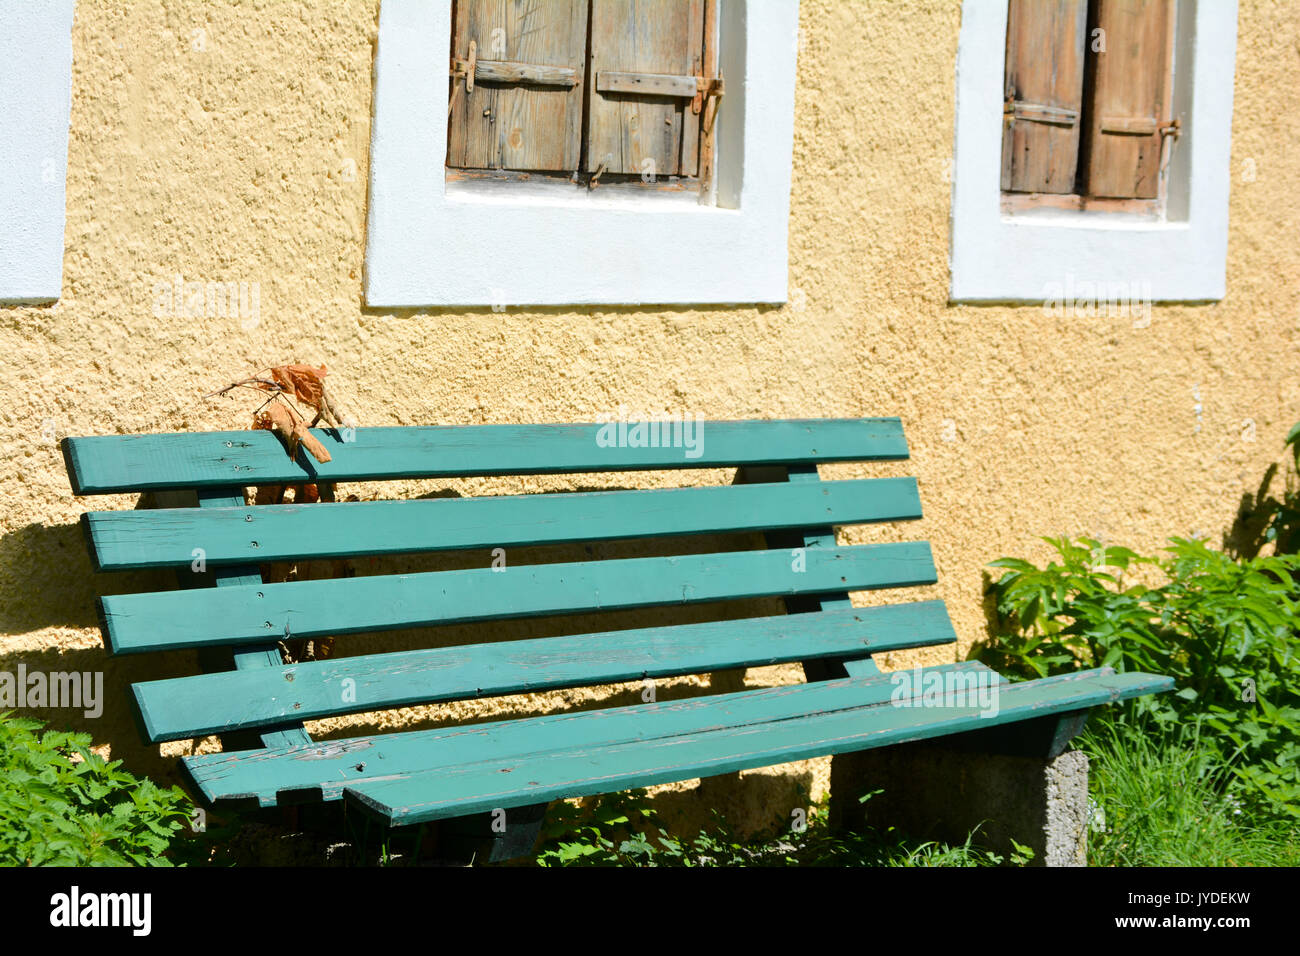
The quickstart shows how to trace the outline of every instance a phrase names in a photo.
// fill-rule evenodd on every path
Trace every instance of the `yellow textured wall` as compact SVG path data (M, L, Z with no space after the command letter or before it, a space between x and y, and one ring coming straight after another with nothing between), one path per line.
M105 669L110 698L103 720L44 713L82 729L140 770L165 776L184 747L142 748L124 702L128 682L192 670L191 655L107 661L95 625L95 593L163 584L147 575L92 578L76 519L87 508L133 507L134 498L74 500L54 436L244 427L250 405L200 396L257 367L293 360L327 363L335 392L365 425L583 421L618 408L699 413L708 418L902 415L913 450L912 463L828 469L835 476L917 473L927 517L916 533L931 538L961 646L886 660L888 667L954 659L985 634L981 569L1001 554L1044 555L1038 534L1091 534L1153 550L1170 534L1198 531L1219 540L1245 491L1253 491L1300 411L1297 359L1300 277L1300 99L1279 94L1296 69L1300 18L1287 0L1242 0L1237 65L1227 299L1214 305L1158 306L1147 329L1122 318L1051 318L1038 307L949 307L947 257L958 3L803 0L790 236L791 304L782 308L484 310L394 314L362 308L367 159L378 2L79 2L76 9L63 297L55 307L0 307L0 481L0 668ZM825 760L739 786L732 780L679 800L682 810L716 805L750 826L788 818L795 784L825 785ZM155 317L155 284L179 274L187 280L259 282L260 323L245 329L238 319ZM593 701L588 691L423 709L314 725L326 735ZM599 485L596 478L443 482L467 494ZM450 636L488 638L558 631L527 622ZM749 682L799 679L793 667L749 674ZM708 682L708 677L661 686L661 698ZM849 543L889 536L880 528L847 533ZM676 480L626 475L604 484ZM408 646L400 634L366 646Z

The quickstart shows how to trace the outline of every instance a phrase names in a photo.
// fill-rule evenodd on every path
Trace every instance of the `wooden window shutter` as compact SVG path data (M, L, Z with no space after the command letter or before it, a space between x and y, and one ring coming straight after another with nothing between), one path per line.
M1018 192L1073 193L1078 166L1084 76L1084 51L1087 23L1087 0L1010 0L1006 49L1004 127L1002 165L1002 190Z
M592 0L591 48L588 81L590 95L586 171L659 176L695 176L698 171L701 122L700 91L704 65L704 0Z
M1163 134L1161 130L1170 114L1174 11L1172 0L1097 0L1096 26L1107 44L1104 50L1089 55L1089 74L1094 91L1092 113L1083 148L1084 180L1089 196L1152 199L1158 196Z
M465 168L553 171L578 169L580 162L588 0L457 0L453 38L453 86L448 131L448 165Z

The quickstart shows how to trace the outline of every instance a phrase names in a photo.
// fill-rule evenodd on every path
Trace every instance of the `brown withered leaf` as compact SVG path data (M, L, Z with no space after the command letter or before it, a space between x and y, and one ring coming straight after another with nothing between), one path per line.
M271 368L272 379L287 392L293 394L295 398L319 411L324 403L324 385L322 380L328 371L323 364L318 368L303 364L294 364Z
M298 421L295 425L294 433L300 442L317 461L323 463L331 461L332 457L326 448L309 430L306 422Z
M285 442L289 456L295 458L300 444L320 463L332 461L330 453L320 441L310 433L306 422L295 417L288 407L278 401L272 401L255 420L254 428L269 428Z
M321 497L319 487L313 483L295 486L294 504L315 503L320 501Z
M283 503L285 491L285 486L281 485L272 485L270 486L257 486L254 493L252 504L258 505L271 504L279 504Z

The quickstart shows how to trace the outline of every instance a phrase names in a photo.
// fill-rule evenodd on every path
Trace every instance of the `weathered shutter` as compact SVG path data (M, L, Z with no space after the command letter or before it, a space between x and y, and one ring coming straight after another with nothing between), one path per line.
M453 44L454 74L448 132L448 164L454 167L521 170L577 170L580 162L583 94L588 2L580 0L458 0Z
M1087 5L1085 0L1010 0L1006 50L1002 190L1017 192L1073 193L1078 163L1082 108Z
M1149 199L1158 197L1163 126L1169 117L1174 13L1172 0L1098 0L1096 26L1106 47L1089 54L1094 89L1091 116L1083 151L1086 192L1091 196Z
M593 0L588 84L590 92L586 170L653 177L697 174L701 123L701 86L711 79L703 76L704 32L704 0Z

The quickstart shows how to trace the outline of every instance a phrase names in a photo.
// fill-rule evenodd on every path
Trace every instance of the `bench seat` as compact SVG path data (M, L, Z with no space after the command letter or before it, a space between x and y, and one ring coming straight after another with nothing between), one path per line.
M184 758L186 770L207 800L252 800L263 806L286 800L345 798L396 826L719 774L963 732L1063 711L1076 711L1160 690L1162 680L1141 674L1117 674L1108 668L1000 687L995 714L948 692L943 705L898 700L897 683L884 675L769 688L691 699L472 725L462 728L355 738L339 742ZM983 670L980 664L964 663L925 669L936 674Z
M938 580L928 542L837 543L835 527L919 520L919 485L910 476L820 480L818 464L904 460L908 451L898 418L692 423L698 442L656 448L609 439L609 424L314 430L332 461L290 458L274 435L263 431L69 438L62 447L75 494L151 493L192 494L186 506L86 513L82 519L94 567L102 572L175 567L187 588L101 597L100 616L106 647L116 655L198 649L207 672L138 682L130 688L144 740L152 744L221 734L224 751L183 758L183 769L205 802L268 805L343 800L393 826L411 825L919 740L1049 724L1051 746L1059 750L1092 706L1171 688L1168 677L1097 670L1013 685L977 662L961 662L903 675L882 673L871 655L957 641L942 601L923 600L855 607L849 593L934 584ZM339 740L312 741L302 722L393 708L793 663L802 664L808 683ZM705 468L737 469L731 484L665 488L248 506L244 489L267 485ZM739 610L726 619L494 640L494 621L726 603ZM270 562L355 559L450 551L471 555L470 568L406 573L373 570L324 580L270 580ZM473 643L370 654L376 633L470 624ZM645 540L670 553L643 557L593 558L591 542ZM336 657L287 662L285 642L338 637ZM498 564L490 555L533 546L559 547L563 560Z

